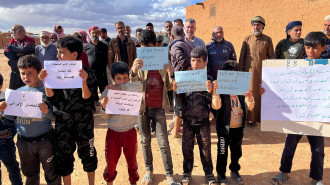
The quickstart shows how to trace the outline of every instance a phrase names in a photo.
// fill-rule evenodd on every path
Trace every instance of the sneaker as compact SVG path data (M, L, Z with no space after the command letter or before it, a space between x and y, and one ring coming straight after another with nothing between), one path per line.
M237 170L237 172L235 172L231 171L231 176L236 183L242 185L243 183L243 179Z
M219 175L218 173L218 181L219 185L227 185L227 180L225 175Z
M311 182L312 185L324 185L322 181L320 180L318 181L313 179Z

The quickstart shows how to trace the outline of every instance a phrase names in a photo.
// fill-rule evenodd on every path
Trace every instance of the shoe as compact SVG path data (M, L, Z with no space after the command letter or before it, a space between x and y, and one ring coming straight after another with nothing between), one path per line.
M313 179L311 182L312 185L324 185L322 181L320 180L318 181Z
M235 172L231 171L231 176L236 183L242 185L243 183L243 179L239 173L240 172Z
M227 185L227 180L225 175L222 175L218 174L218 181L219 185Z

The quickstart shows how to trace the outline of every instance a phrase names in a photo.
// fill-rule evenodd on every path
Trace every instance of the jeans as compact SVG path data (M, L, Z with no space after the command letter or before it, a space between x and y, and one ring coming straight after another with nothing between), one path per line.
M311 155L310 172L309 178L310 177L315 180L322 180L323 173L324 159L324 137L318 136L307 136L311 149L312 157ZM300 135L288 134L286 138L285 145L282 156L281 160L281 164L280 171L284 173L290 173L291 171L292 166L292 162L295 152L298 143L302 137L302 135Z
M230 147L231 155L231 162L229 166L229 169L234 172L238 172L240 169L239 159L241 158L242 154L242 149L243 131L243 127L239 127L241 128L230 128L229 133L230 134L222 134L220 131L218 134L218 142L217 146L218 150L217 153L217 163L216 167L217 173L224 176L226 172L227 163L228 155L228 146Z
M4 142L6 143L0 144L0 161L5 165L9 174L9 178L11 182L12 185L21 185L23 184L20 171L19 164L16 159L16 150L15 146L14 141L11 140L9 141ZM0 172L0 185L2 184L1 181L1 169ZM0 163L0 170L1 168L1 162Z
M142 148L145 163L146 171L153 171L153 157L151 147L151 133L150 124L152 119L156 124L156 135L158 143L162 156L163 163L167 176L173 175L173 165L172 161L171 152L168 139L167 128L165 113L164 109L160 108L146 107L146 112L139 115L139 120L138 124L139 124L141 138Z

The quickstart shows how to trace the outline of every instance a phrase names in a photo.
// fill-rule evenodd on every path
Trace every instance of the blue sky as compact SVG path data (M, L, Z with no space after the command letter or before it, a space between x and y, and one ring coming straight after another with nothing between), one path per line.
M95 25L106 28L112 37L116 35L114 25L115 21L122 20L126 25L130 25L132 30L132 34L135 34L135 29L139 27L145 28L146 23L150 22L154 23L155 31L164 31L164 22L168 20L172 21L178 18L185 19L185 7L201 1L195 0L108 0L25 0L6 0L5 3L0 3L0 31L6 32L10 30L13 24L22 24L28 32L38 33L42 30L51 31L54 24L61 24L64 28L65 33L69 34L82 29L87 31L89 27Z

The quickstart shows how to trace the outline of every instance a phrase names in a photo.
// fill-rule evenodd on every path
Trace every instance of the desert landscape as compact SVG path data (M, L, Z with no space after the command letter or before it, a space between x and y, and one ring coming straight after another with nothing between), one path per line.
M245 185L265 185L270 184L269 180L278 173L279 169L281 156L284 145L285 138L285 134L270 132L260 132L260 124L255 127L247 126L245 130L245 134L243 142L243 156L240 161L241 167L240 173L244 179ZM307 137L303 137L298 146L295 157L293 161L293 166L290 178L286 184L291 185L306 185L310 184L309 171L310 167L311 153ZM106 164L104 151L105 145L105 138L107 129L107 125L97 112L94 116L95 126L94 135L95 133L95 146L97 151L98 161L98 167L96 171L96 185L101 185L106 184L103 178L103 172ZM154 160L154 173L153 184L157 184L166 185L165 174L157 141L153 134L152 145ZM181 148L180 140L169 136L171 150L174 168L175 178L181 180L183 158ZM192 174L192 184L198 185L203 184L207 184L204 178L204 174L200 160L198 145L195 145L194 154L195 162ZM76 153L75 168L72 177L72 184L77 185L88 185L87 175L83 170L81 162ZM129 185L126 161L122 154L117 167L118 174L114 184ZM330 139L325 137L325 155L323 180L324 184L330 184ZM3 54L3 50L0 50L0 72L5 78L3 92L8 87L9 81L10 69L7 63L7 59ZM214 173L216 176L216 170L217 138L215 125L211 125L212 149L212 156L214 168ZM138 133L138 151L137 158L139 166L140 184L145 171L141 145L141 139ZM1 172L2 170L2 185L10 185L6 168L2 163ZM172 113L167 112L166 116L168 125L172 120ZM41 168L41 185L47 184L44 179L42 167ZM227 174L228 180L228 184L235 184L229 176L230 172L228 169ZM19 160L18 151L17 153L18 162Z

